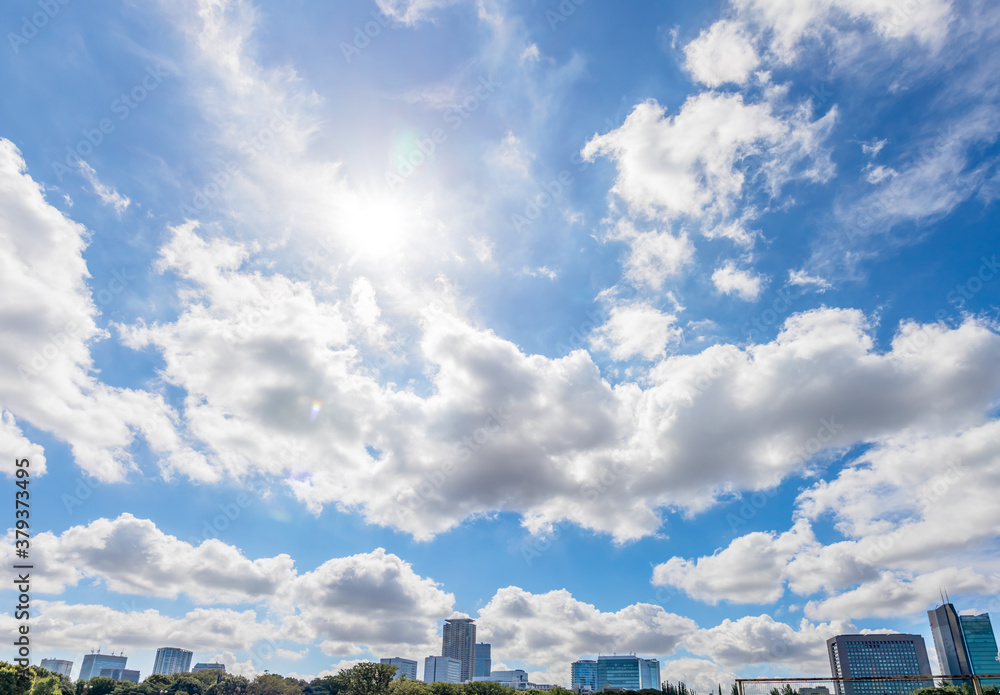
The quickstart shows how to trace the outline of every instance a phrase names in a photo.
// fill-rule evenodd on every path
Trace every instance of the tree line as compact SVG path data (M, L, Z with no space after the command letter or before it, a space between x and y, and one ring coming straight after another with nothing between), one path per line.
M154 674L137 683L116 680L102 676L76 681L38 666L23 668L0 660L0 695L516 695L575 695L570 691L559 686L545 691L536 690L520 691L499 683L482 681L460 684L439 682L428 683L403 677L396 679L396 666L364 662L337 674L307 681L274 674L259 675L252 679L215 670L208 670L170 675ZM661 689L645 689L637 691L618 691L618 695L698 695L680 681L676 684L663 683ZM738 695L734 685L731 695Z

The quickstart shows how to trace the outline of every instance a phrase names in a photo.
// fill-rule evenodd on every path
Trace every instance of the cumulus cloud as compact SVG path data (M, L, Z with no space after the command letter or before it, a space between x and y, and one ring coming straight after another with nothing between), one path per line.
M614 360L623 361L628 360L637 355L647 360L653 360L664 357L668 345L680 339L682 332L676 325L676 317L661 311L647 303L639 303L612 306L607 322L595 329L591 337L591 344L594 349L608 351Z
M737 268L733 261L728 261L713 272L711 279L717 290L722 293L728 295L734 294L745 301L752 301L758 298L764 287L766 278L747 270Z
M696 80L710 87L717 87L725 83L741 84L747 81L750 75L759 63L759 58L747 31L739 22L720 20L702 32L698 37L685 46L684 51L686 57L685 66L692 74Z
M727 619L716 627L699 630L685 638L684 646L693 653L708 656L725 668L736 668L751 664L769 665L773 668L780 666L811 675L823 672L830 667L825 644L826 639L836 635L855 631L851 624L843 621L815 624L802 620L797 630L766 615L744 617L734 621Z
M698 626L690 619L666 612L661 606L642 603L633 604L615 612L603 612L591 605L577 600L565 589L537 595L512 586L498 590L489 603L480 610L477 620L477 636L491 643L495 652L503 654L505 659L522 660L535 667L565 664L552 675L560 675L560 682L569 682L568 664L584 655L614 651L664 655L671 654L684 637L693 633Z
M30 176L18 149L8 140L0 139L0 294L19 299L0 306L0 321L9 335L0 348L0 401L18 420L48 432L70 445L76 464L104 480L121 479L133 467L128 449L139 432L168 467L186 460L188 471L200 471L200 457L186 446L174 426L174 413L159 393L106 386L94 376L90 345L108 335L97 324L100 315L88 283L90 276L83 254L90 233L49 204L37 183ZM116 277L109 282L109 293L128 291L123 281ZM5 417L4 430L11 436L11 420Z
M621 127L592 138L581 152L588 161L605 155L616 163L618 174L612 192L625 201L632 213L665 220L729 216L748 190L747 161L760 160L760 170L768 191L775 192L793 177L825 182L834 171L822 144L837 115L834 108L815 122L805 105L784 115L768 102L746 103L741 95L706 92L689 97L675 116L667 116L666 108L652 100L636 105Z
M17 424L13 414L4 409L0 409L0 450L8 452L8 464L3 467L3 472L13 477L16 473L15 461L27 458L30 463L30 470L32 475L43 475L46 471L46 459L43 448L28 439Z
M672 585L682 588L693 598L715 604L720 598L733 602L746 603L773 603L784 594L783 580L789 560L805 545L816 544L808 523L799 523L788 532L778 535L760 532L744 535L732 541L728 547L712 555L692 561L676 557L654 567L652 583L659 585Z
M1000 356L1000 339L987 325L971 320L958 329L927 327L922 351L901 340L884 355L875 351L865 317L857 311L823 309L791 316L774 342L741 349L720 344L698 354L668 357L650 372L645 390L632 383L612 388L584 350L556 360L523 353L513 344L443 309L423 313L419 355L430 368L430 393L426 397L380 384L348 341L350 320L338 305L318 300L307 284L242 269L249 250L226 242L202 241L190 227L182 227L164 249L161 264L188 279L184 309L173 323L132 327L123 333L131 346L154 346L164 356L164 377L190 394L183 416L189 431L204 444L213 468L228 475L281 474L301 500L315 510L330 502L354 506L370 521L426 538L456 525L469 516L500 508L521 514L528 529L538 532L563 519L627 540L652 533L661 525L657 509L676 505L695 512L707 508L725 490L771 487L821 453L921 423L931 426L982 416L1000 381L991 366ZM622 354L656 353L661 345L621 343ZM314 399L326 404L317 418L309 417ZM595 340L612 340L615 319Z

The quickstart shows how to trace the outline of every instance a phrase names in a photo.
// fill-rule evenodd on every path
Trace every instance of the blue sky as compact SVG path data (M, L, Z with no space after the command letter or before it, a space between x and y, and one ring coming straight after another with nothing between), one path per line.
M473 617L497 664L526 668L537 682L567 683L571 660L616 651L661 658L663 677L704 691L743 675L826 675L825 639L861 629L919 632L932 648L925 612L946 588L960 610L996 611L1000 592L1000 420L997 235L1000 12L989 2L937 0L741 0L702 6L665 2L446 0L93 2L17 2L5 4L0 135L1 450L31 460L34 656L74 659L93 649L124 651L145 677L157 646L180 646L250 676L265 670L311 677L382 655L422 659L440 651L440 623L457 612Z

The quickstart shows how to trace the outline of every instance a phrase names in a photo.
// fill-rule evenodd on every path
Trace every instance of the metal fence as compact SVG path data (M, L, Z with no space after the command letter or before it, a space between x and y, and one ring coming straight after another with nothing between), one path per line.
M738 695L908 695L924 688L940 688L938 695L1000 695L1000 674L972 676L883 676L844 678L767 678L737 679Z

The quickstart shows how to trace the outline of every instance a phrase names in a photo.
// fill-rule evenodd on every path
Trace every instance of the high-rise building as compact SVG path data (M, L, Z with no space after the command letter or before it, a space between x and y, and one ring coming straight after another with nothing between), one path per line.
M127 662L127 657L122 655L119 656L102 654L99 652L85 655L81 665L81 669L78 680L87 680L100 675L103 669L124 669Z
M487 643L477 643L474 650L475 660L474 677L486 677L491 675L491 645Z
M578 692L583 692L588 691L593 692L597 690L597 679L598 677L596 660L579 660L571 663L571 688Z
M472 619L465 618L447 619L443 629L443 637L442 656L454 658L459 661L461 670L460 677L460 682L471 681L474 673L475 662L476 626Z
M934 686L931 679L915 678L903 680L885 680L881 677L918 676L931 676L931 671L923 638L919 635L905 634L852 634L833 637L826 640L833 678L860 678L869 680L835 682L838 695L907 695L915 689Z
M67 677L71 677L73 662L69 660L55 659L41 659L40 666L54 673L60 674Z
M634 655L622 656L613 655L611 656L599 656L597 662L597 688L602 689L606 687L623 688L629 690L638 690L646 688L660 689L659 672L659 662L654 659L644 659Z
M417 661L398 657L392 658L381 658L379 663L395 666L397 670L394 678L397 679L403 676L411 680L416 680L417 676Z
M193 653L188 650L172 647L162 647L157 649L153 670L154 674L172 675L178 673L189 672Z
M140 672L137 670L110 668L103 668L100 672L99 676L111 678L117 681L126 681L134 683L138 683L140 678Z
M199 662L192 668L192 672L198 672L206 670L218 670L225 674L226 671L225 664L213 662L209 663L203 662Z
M1000 664L997 660L997 643L988 614L974 615L959 615L952 603L945 603L937 608L927 612L942 674L954 676L967 675L989 675L1000 672ZM983 685L1000 685L1000 679L984 679ZM960 686L961 682L957 679L949 682Z
M990 675L1000 673L1000 662L998 662L998 648L989 615L984 613L979 615L963 615L959 617L966 650L973 674L978 675ZM982 679L981 685L1000 685L1000 679Z
M429 656L425 658L424 671L424 682L428 683L439 682L444 682L457 683L461 682L461 664L457 659L447 656Z
M951 603L945 603L936 609L928 611L928 615L934 644L938 657L941 675L970 675L972 671L962 635L962 629L958 614Z

